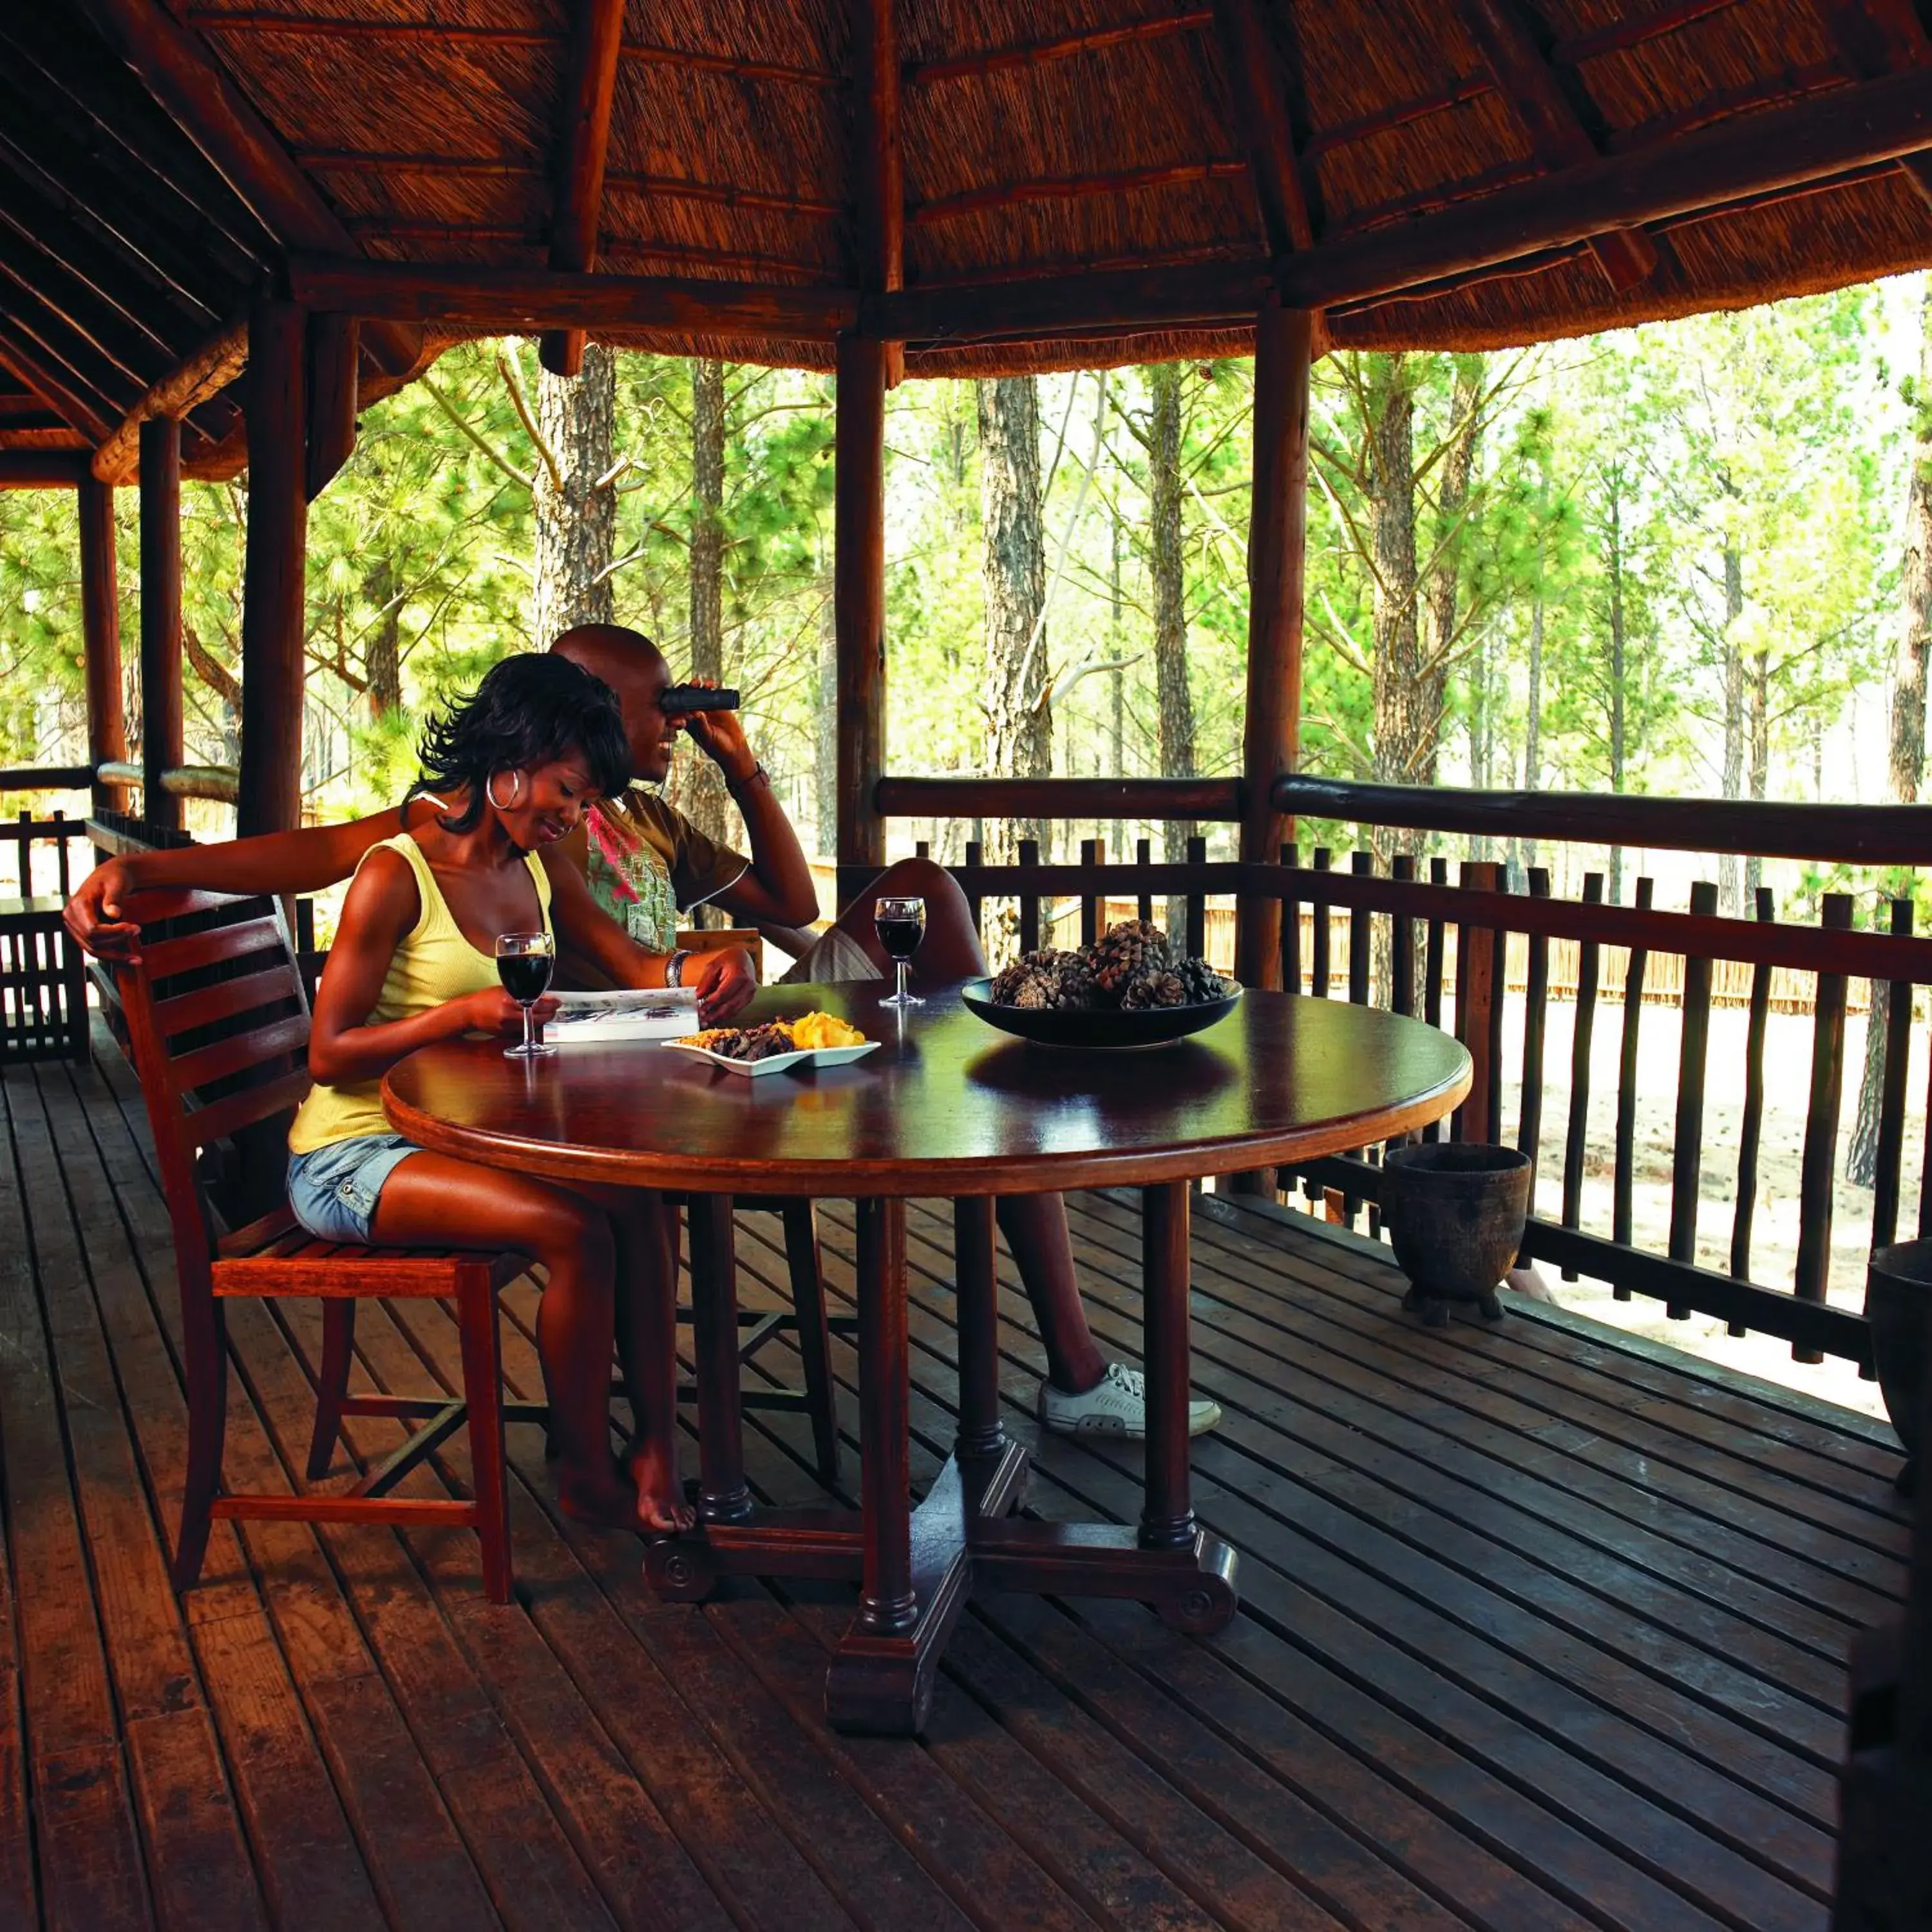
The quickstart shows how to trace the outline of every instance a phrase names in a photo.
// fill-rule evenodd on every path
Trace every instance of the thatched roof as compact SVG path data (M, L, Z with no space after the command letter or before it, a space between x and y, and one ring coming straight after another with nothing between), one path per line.
M1391 290L1388 274L1328 310L1330 339L1349 345L1492 346L1819 290L1932 262L1932 168L1888 148L1765 190L1652 215L1673 159L1758 116L1778 146L1789 117L1837 92L1851 124L1882 77L1932 68L1932 44L1912 0L628 0L615 64L589 257L571 256L571 182L581 178L588 52L572 34L597 0L39 0L0 19L0 364L37 387L91 441L166 368L238 314L254 276L280 273L286 254L497 270L571 269L762 290L907 291L908 374L979 374L1242 352L1252 340L1238 317L1282 267L1312 276L1345 254L1445 233L1477 209L1525 207L1537 182L1606 184L1622 158L1658 159L1639 219L1551 242L1548 208L1514 254L1494 243L1429 285ZM664 351L829 367L832 330L742 322L704 333L658 318L597 327L605 340ZM1144 270L1118 320L1001 330L985 318L1073 280ZM216 398L194 416L190 465L233 434L232 398ZM173 60L202 63L207 88L156 80L152 32ZM258 142L204 124L230 100L260 120ZM431 309L416 313L446 337L481 323ZM868 45L890 53L882 86L863 84ZM250 179L271 148L290 180ZM407 344L365 365L406 374ZM980 326L951 328L953 301Z

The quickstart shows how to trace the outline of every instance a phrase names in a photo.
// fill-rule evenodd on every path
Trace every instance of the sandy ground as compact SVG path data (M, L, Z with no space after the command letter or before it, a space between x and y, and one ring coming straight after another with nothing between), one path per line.
M1792 1283L1798 1227L1798 1188L1814 1034L1809 1016L1772 1013L1768 1018L1766 1055L1766 1091L1751 1252L1751 1277L1762 1286L1788 1290ZM1790 1346L1767 1335L1728 1337L1721 1323L1700 1316L1672 1322L1660 1303L1642 1296L1619 1303L1606 1286L1586 1280L1564 1283L1543 1271L1562 1305L1626 1330L1876 1416L1884 1413L1877 1387L1842 1360L1808 1366L1792 1361ZM1646 1005L1640 1027L1633 1206L1635 1244L1660 1253L1667 1247L1682 1018L1676 1008ZM1728 1271L1744 1083L1747 1010L1720 1007L1712 1013L1696 1258L1703 1266ZM1835 1306L1861 1308L1873 1210L1872 1192L1842 1179L1863 1062L1865 1020L1856 1014L1846 1021L1845 1078L1832 1232L1830 1299ZM1624 1016L1621 1004L1600 1003L1592 1037L1587 1150L1581 1219L1586 1230L1610 1232L1618 1067ZM1569 1106L1575 1006L1553 1004L1548 1008L1543 1140L1535 1203L1539 1214L1558 1217ZM1900 1236L1916 1234L1925 1124L1926 1029L1914 1028L1905 1133ZM1514 1141L1520 1115L1523 1000L1511 998L1506 1018L1504 1137Z

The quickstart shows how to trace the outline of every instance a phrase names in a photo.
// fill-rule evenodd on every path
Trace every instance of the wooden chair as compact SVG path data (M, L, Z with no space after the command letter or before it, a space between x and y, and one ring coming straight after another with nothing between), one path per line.
M180 890L134 895L127 915L144 928L140 964L116 967L121 999L153 1136L176 1248L189 1410L188 1470L171 1575L178 1591L197 1582L214 1518L465 1525L478 1533L487 1596L506 1602L512 1585L496 1294L527 1267L520 1254L340 1246L315 1240L296 1224L283 1198L286 1117L308 1089L308 1007L286 928L272 902ZM344 1495L234 1495L221 1492L220 1475L226 1404L226 1299L236 1296L316 1295L324 1300L323 1358L308 1473L312 1480L326 1472L344 1415L427 1418L424 1426ZM458 1304L464 1388L461 1400L347 1394L356 1300L386 1295L450 1297ZM473 1500L396 1498L387 1492L466 1421L472 1451ZM214 1196L224 1184L242 1196L224 1216ZM229 1150L225 1184L208 1156Z
M89 1048L85 958L63 929L61 910L71 890L69 842L86 839L86 826L56 811L50 820L35 820L24 810L15 821L0 824L0 840L14 844L18 894L0 898L0 1060L28 1060L65 1057L84 1061ZM34 892L32 851L40 844L55 848L57 891L52 895Z

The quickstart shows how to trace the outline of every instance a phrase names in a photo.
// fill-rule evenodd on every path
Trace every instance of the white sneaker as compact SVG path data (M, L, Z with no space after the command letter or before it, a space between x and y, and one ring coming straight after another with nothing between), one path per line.
M1108 1365L1102 1380L1089 1390L1076 1394L1061 1391L1048 1382L1042 1382L1038 1404L1039 1418L1046 1430L1070 1435L1092 1432L1143 1440L1146 1432L1145 1380L1143 1373L1115 1362ZM1189 1402L1188 1436L1198 1436L1214 1429L1222 1418L1220 1405L1208 1399Z

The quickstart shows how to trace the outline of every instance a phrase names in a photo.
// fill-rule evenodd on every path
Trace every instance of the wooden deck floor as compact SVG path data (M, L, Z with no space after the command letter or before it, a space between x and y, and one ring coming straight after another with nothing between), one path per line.
M1194 1458L1201 1515L1241 1550L1244 1612L1208 1643L1169 1635L1138 1606L1000 1599L970 1612L950 1652L932 1732L916 1744L842 1741L819 1712L826 1655L848 1604L753 1589L700 1609L657 1606L641 1586L637 1546L556 1519L533 1431L512 1431L519 1605L485 1606L467 1536L218 1524L206 1586L178 1606L163 1575L184 1432L170 1242L130 1083L57 1066L6 1072L0 1190L0 1448L4 1448L5 1564L0 1568L0 1926L529 1927L1204 1928L1814 1928L1826 1920L1846 1638L1898 1600L1904 1534L1884 1431L1560 1316L1425 1334L1397 1316L1396 1278L1369 1250L1210 1207L1196 1222L1196 1380L1228 1412ZM306 1441L314 1310L236 1304L230 1478L284 1486ZM946 1217L913 1215L915 1451L929 1472L950 1435L955 1375ZM1133 1207L1095 1196L1076 1205L1082 1270L1102 1344L1130 1357L1137 1340ZM1139 1501L1134 1454L1048 1442L1031 1493L1037 1511L1132 1516ZM452 1377L455 1330L438 1306L363 1321L362 1374L392 1388ZM752 1416L747 1430L754 1485L774 1499L810 1496L799 1418ZM1041 1359L1023 1298L1005 1305L1006 1388L1022 1431ZM512 1292L511 1378L536 1393L528 1286ZM776 1228L744 1220L747 1274L783 1281ZM850 1292L849 1222L828 1216L828 1278ZM364 1456L394 1437L362 1426Z

